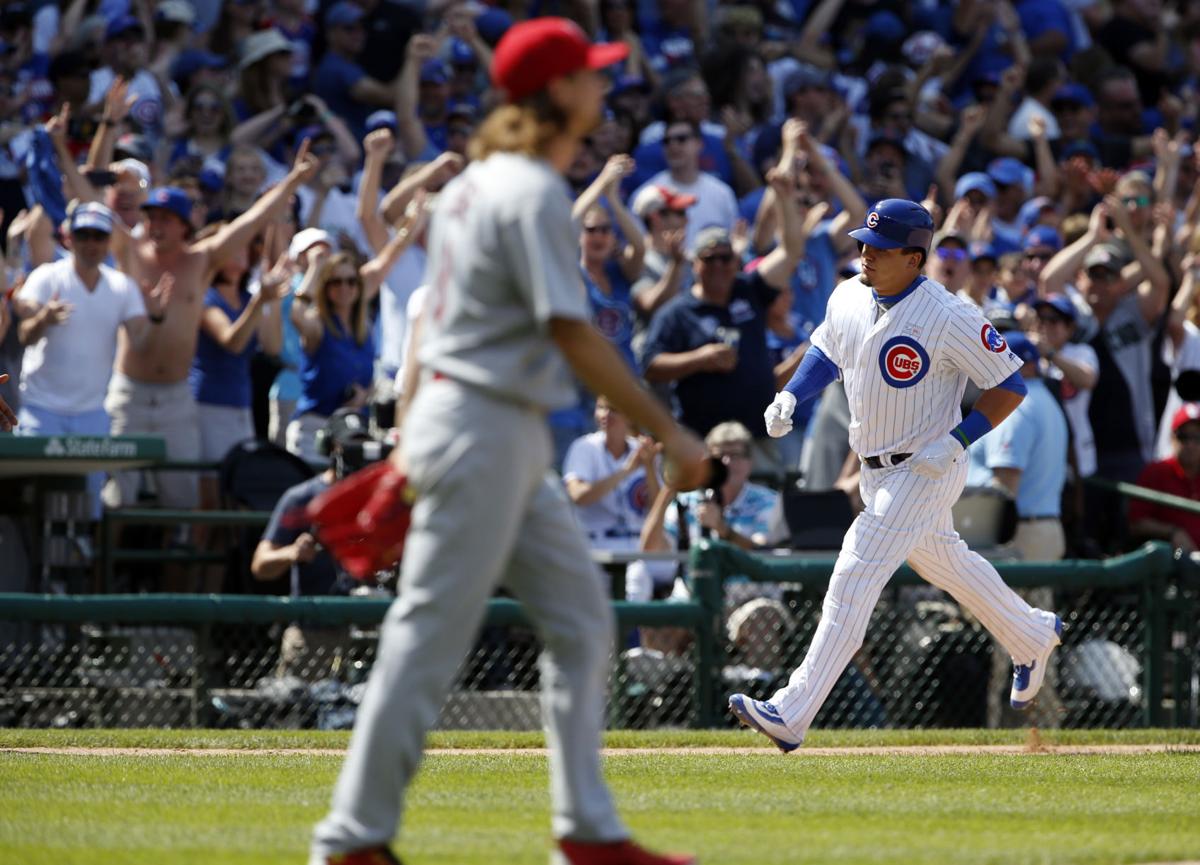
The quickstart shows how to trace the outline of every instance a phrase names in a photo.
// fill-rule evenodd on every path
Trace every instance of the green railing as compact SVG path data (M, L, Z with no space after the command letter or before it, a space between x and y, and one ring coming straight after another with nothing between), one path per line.
M1144 718L1146 725L1164 724L1163 691L1170 642L1172 648L1190 650L1175 659L1176 723L1185 709L1179 689L1186 691L1187 670L1191 665L1190 651L1195 645L1195 599L1170 582L1194 582L1197 567L1163 542L1152 542L1131 553L1104 560L1070 560L1054 562L994 562L999 574L1014 588L1050 587L1059 590L1138 589L1144 618L1142 675L1145 695ZM828 582L836 559L799 556L769 557L749 553L725 543L703 541L693 547L690 560L690 574L696 597L709 613L711 626L718 627L723 605L723 589L728 578L735 576L761 583L791 583L823 588ZM919 585L924 581L906 564L892 577L892 585ZM1171 626L1170 617L1182 627L1174 633L1189 635L1169 640ZM718 669L724 661L719 648L713 666Z
M174 510L150 508L123 508L106 510L102 518L99 562L101 591L110 592L115 584L116 567L119 562L194 564L227 562L228 554L189 547L184 548L166 547L152 548L119 546L120 527L125 525L148 526L168 526L191 525L250 528L267 526L271 515L268 511L196 510Z
M77 596L0 594L0 724L57 724L73 710L87 715L88 723L120 721L165 724L215 724L214 703L260 697L279 651L279 635L267 629L294 623L356 636L350 657L363 673L373 660L374 640L369 633L383 618L391 599L193 595L111 595ZM692 602L613 603L618 633L609 721L614 726L670 723L706 727L728 723L723 706L726 692L758 683L766 694L798 663L820 613L820 602L834 559L750 554L720 542L698 543L691 555ZM1072 726L1181 725L1196 723L1196 695L1191 685L1198 650L1196 567L1163 544L1149 544L1132 553L1108 560L997 564L999 572L1014 588L1052 587L1069 627L1055 662L1062 661L1065 723ZM874 669L852 670L844 679L862 679L853 692L832 695L819 725L962 726L953 704L978 702L975 686L994 650L979 626L952 612L946 621L930 619L922 604L903 597L922 581L906 566L895 575L867 634L875 655ZM530 624L518 602L499 599L490 601L484 626L495 633L478 643L455 686L466 707L458 722L486 724L493 715L470 713L492 700L535 704L537 640L512 635L527 632ZM771 660L749 663L731 635L728 592L744 579L775 591L791 618L790 626L762 632L753 639L772 644ZM1124 662L1140 664L1137 692L1122 701L1078 696L1081 665L1095 664L1097 646ZM645 657L625 650L634 627L684 629L691 642L674 657ZM128 718L128 708L153 700L176 700L175 711ZM331 674L353 685L344 668ZM951 673L965 664L968 673L956 680ZM972 694L955 691L965 682Z

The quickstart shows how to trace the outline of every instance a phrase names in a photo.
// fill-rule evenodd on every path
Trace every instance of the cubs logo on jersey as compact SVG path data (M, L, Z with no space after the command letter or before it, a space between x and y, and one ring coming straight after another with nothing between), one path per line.
M639 474L634 481L626 490L626 501L631 510L637 515L644 518L648 512L650 504L649 491L644 474Z
M1007 350L1008 346L1002 335L989 323L985 323L981 329L980 335L983 346L988 350L994 353L1001 353Z
M927 374L930 362L927 352L917 340L907 335L901 335L888 340L881 349L879 357L879 365L883 379L889 385L895 388L906 388L915 385Z

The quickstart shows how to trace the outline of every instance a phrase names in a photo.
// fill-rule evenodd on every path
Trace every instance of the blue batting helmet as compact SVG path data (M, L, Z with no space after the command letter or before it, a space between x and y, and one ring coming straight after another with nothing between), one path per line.
M882 249L888 249L916 247L928 252L933 235L934 223L929 213L918 203L903 199L886 199L878 202L868 209L863 226L849 233L850 237L867 245Z

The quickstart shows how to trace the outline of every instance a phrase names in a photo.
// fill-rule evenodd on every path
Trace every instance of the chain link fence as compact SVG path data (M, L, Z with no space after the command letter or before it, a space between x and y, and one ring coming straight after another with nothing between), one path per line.
M185 727L349 729L375 656L378 626L388 602L381 599L192 598L171 596L17 599L11 594L0 603L0 727ZM1032 717L1006 710L1011 663L978 623L942 594L899 577L883 594L868 629L866 641L817 717L815 727L973 728L1035 723L1044 727L1124 727L1164 722L1172 706L1174 723L1195 723L1195 658L1200 647L1194 604L1179 606L1169 620L1134 570L1107 570L1089 587L1086 569L1048 589L1029 588L1034 603L1051 604L1064 617L1064 636ZM824 587L820 580L779 580L806 572L802 564L768 564L755 582L720 580L718 602L704 603L703 580L697 580L697 603L614 604L619 624L610 683L610 728L704 727L733 725L723 710L726 695L737 690L763 699L775 691L802 660L819 619ZM439 729L540 729L538 658L542 646L513 601L493 601L485 626L460 669L439 720ZM723 550L729 567L745 569L748 558ZM1064 572L1082 563L1062 563Z
M1026 725L1031 716L1015 713L1007 706L1012 673L1011 660L977 621L940 593L916 587L903 587L888 591L874 610L864 644L816 717L816 728L978 728ZM1107 592L1081 593L1057 593L1053 601L1064 617L1063 644L1052 657L1052 671L1032 711L1032 719L1042 727L1125 727L1143 724L1145 705L1143 685L1144 623L1136 593ZM795 584L754 584L765 596L734 603L727 624L724 688L765 699L786 682L790 672L799 666L815 632L823 598L815 589Z
M285 611L277 622L172 621L172 614L153 609L188 609L190 599L160 600L152 597L126 601L142 608L134 618L103 618L72 609L67 616L89 621L40 622L6 604L0 604L0 727L169 727L350 729L376 654L378 626L387 602L361 601L351 623L328 623L318 616L306 623L287 621ZM623 605L618 605L620 626L611 682L610 727L699 726L701 701L711 702L711 694L699 692L705 642L697 625L704 617L696 605ZM446 730L536 730L541 728L538 659L542 645L512 602L493 602L487 622L458 673L436 727ZM681 647L676 655L637 646L640 619L659 624L646 633L668 635ZM49 598L42 603L81 606L87 599ZM201 618L204 611L194 608L186 618ZM331 599L313 599L318 610ZM250 605L276 599L246 599Z

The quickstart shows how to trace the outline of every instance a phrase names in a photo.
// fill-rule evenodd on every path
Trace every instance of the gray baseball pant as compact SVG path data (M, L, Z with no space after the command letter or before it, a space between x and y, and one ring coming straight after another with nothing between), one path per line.
M419 495L407 540L398 596L384 619L379 647L328 816L316 826L311 849L313 864L330 855L389 843L398 831L404 794L419 766L426 732L435 722L458 667L471 647L494 589L502 582L517 596L538 628L545 647L540 663L543 711L550 754L552 832L557 839L608 841L628 838L602 777L599 751L614 625L600 574L592 561L559 479L550 471L552 444L542 413L442 378L423 385L406 420L403 442L411 482Z

